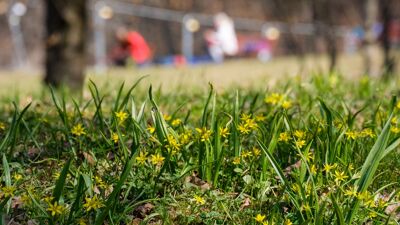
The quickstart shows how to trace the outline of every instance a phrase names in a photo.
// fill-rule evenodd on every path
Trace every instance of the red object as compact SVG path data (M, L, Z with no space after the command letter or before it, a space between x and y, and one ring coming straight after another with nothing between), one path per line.
M150 60L151 58L151 51L148 44L141 34L135 31L131 31L133 32L128 32L126 39L128 46L130 55L135 61L135 62L139 64L144 63Z

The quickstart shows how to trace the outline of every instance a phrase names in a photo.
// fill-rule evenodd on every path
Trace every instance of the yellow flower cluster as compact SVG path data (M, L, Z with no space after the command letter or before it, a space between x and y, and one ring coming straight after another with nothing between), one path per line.
M49 206L48 205L47 211L49 211L50 212L52 216L56 216L57 214L61 215L66 209L66 207L62 205L61 204L60 206L58 202L53 202L55 203L48 202Z
M296 148L300 149L306 145L306 141L305 139L306 137L306 133L304 131L300 130L296 130L294 133L295 138L294 143L296 147Z
M348 140L355 140L360 137L368 137L372 138L376 136L372 130L371 128L366 128L359 132L354 130L349 130L345 132L345 134Z
M174 119L171 123L172 126L175 127L176 127L182 124L182 123L181 119Z
M273 105L280 105L282 108L287 109L291 108L292 106L292 102L289 100L285 99L285 96L281 94L277 93L273 93L265 97L264 102L265 100L265 103Z
M169 134L168 135L166 140L167 144L166 147L172 155L176 154L178 150L179 151L181 147L181 145L178 141L173 135Z
M212 133L212 131L207 129L208 128L202 127L204 128L196 128L196 132L197 131L201 142L204 142L209 141L210 137Z
M139 165L145 165L145 164L148 159L151 163L152 164L158 166L162 165L165 159L162 155L158 153L150 155L150 158L146 157L148 156L148 154L142 151L140 152L139 153L137 157L135 158Z
M257 128L257 124L255 119L254 118L253 119L251 114L242 114L240 119L241 121L237 128L241 134L249 134L249 133Z
M104 205L100 199L99 200L96 194L95 196L91 197L93 198L87 197L85 199L85 204L83 204L83 206L86 210L87 211L96 210L100 208L104 207Z

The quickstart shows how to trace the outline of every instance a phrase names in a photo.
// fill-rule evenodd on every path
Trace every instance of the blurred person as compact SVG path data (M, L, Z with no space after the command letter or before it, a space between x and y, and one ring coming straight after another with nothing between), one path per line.
M239 49L238 42L235 30L233 21L224 13L218 13L214 18L214 30L207 30L205 33L205 39L207 43L208 50L210 55L215 62L222 62L226 56L231 57L237 55Z
M111 57L115 65L124 66L128 58L130 58L139 66L145 66L150 63L152 58L152 54L149 46L147 42L144 38L139 32L134 30L130 31L123 27L119 27L116 32L116 38L118 42L117 46L112 50Z

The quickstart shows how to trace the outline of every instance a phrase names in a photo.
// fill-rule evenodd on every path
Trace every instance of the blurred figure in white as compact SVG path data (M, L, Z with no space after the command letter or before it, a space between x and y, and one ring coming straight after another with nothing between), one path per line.
M229 57L237 55L239 49L238 42L235 30L233 21L224 13L218 13L214 18L214 22L215 30L209 30L205 32L205 37L207 44L209 53L212 58L215 62L222 62L227 55Z

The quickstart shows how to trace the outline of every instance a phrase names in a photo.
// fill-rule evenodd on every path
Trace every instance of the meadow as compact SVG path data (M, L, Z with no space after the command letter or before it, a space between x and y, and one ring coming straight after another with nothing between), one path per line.
M352 78L339 73L308 73L307 76L294 75L289 79L275 79L272 85L266 80L254 85L236 86L231 84L223 88L210 84L195 88L183 85L171 86L151 85L146 76L127 81L110 84L93 81L88 81L82 96L61 90L45 89L28 96L16 94L3 95L0 106L0 151L1 157L0 210L2 217L0 224L264 224L297 224L399 224L400 214L399 174L400 110L398 79L384 80L367 76Z

